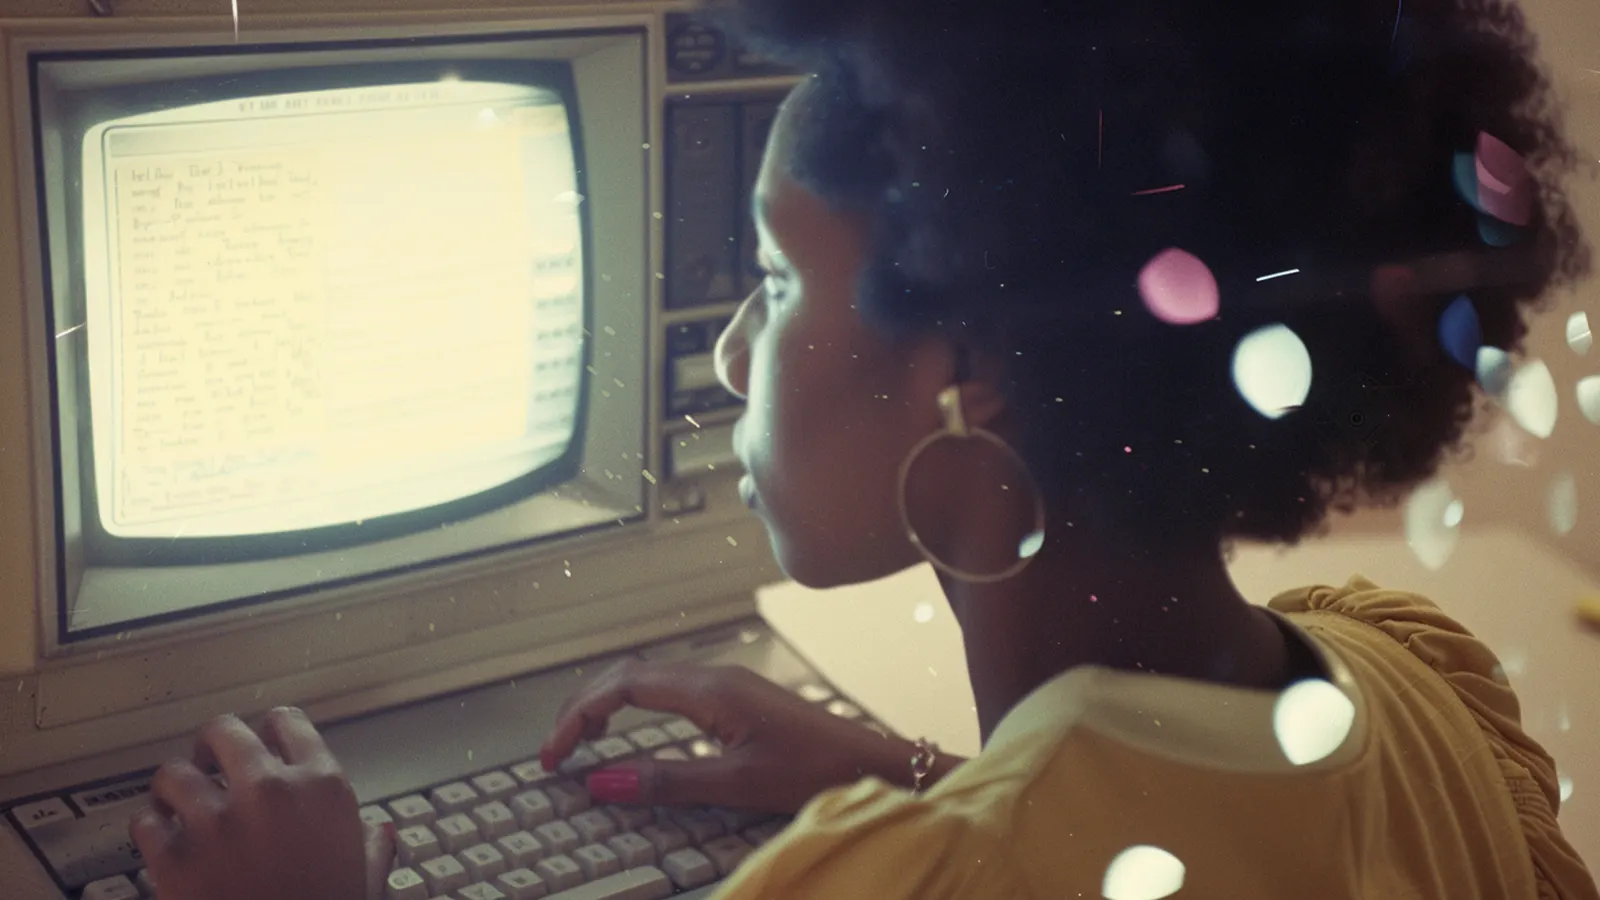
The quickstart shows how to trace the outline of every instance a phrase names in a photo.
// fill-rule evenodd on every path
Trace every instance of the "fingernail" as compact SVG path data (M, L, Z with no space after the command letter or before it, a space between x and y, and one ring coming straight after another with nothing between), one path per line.
M392 845L397 843L397 828L394 822L382 822L382 830Z
M587 791L597 800L613 803L634 803L640 798L640 779L638 770L627 768L615 768L598 771L590 774L586 780Z

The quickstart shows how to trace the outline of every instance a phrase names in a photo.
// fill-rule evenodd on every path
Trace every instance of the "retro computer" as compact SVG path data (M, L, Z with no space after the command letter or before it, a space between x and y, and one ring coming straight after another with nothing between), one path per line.
M555 800L550 818L518 806L515 821L478 822L471 885L427 868L420 849L390 894L424 900L485 884L507 896L576 889L582 897L660 896L712 883L779 824L702 811L686 827L694 846L649 848L639 859L554 866L561 836L540 854L496 842L579 814L588 801L572 782L527 766L559 702L593 669L624 654L741 662L856 717L754 614L753 588L778 579L763 532L737 500L730 431L738 407L713 376L710 346L755 278L745 208L769 121L794 77L733 46L725 33L662 3L339 3L284 0L233 7L221 0L23 0L0 11L0 657L0 893L10 900L125 897L149 891L124 826L158 762L185 750L195 725L216 714L299 704L323 725L370 816L421 825L545 787ZM575 756L575 768L630 752L715 753L687 722L620 717L607 744ZM543 884L499 878L527 869ZM455 834L433 856L463 851Z
M124 826L162 759L188 753L194 726L217 714L298 704L311 714L346 767L368 818L417 829L385 891L391 900L698 897L784 823L725 810L670 810L645 846L604 830L647 829L637 809L592 810L576 779L585 767L632 753L716 753L689 722L630 710L556 774L533 759L559 704L596 669L625 656L744 664L867 727L883 728L860 711L905 704L907 684L926 684L925 705L965 712L959 641L945 616L948 665L899 665L896 679L877 678L837 640L804 657L757 616L752 591L780 579L761 527L738 501L730 434L738 403L717 385L709 350L757 275L747 205L767 127L795 76L753 56L683 3L642 0L0 0L0 899L129 900L151 893ZM1430 587L1396 525L1320 551L1315 564L1251 551L1235 570L1249 596L1354 571L1451 599L1505 657L1539 646L1523 696L1528 726L1562 758L1592 759L1592 640L1566 629L1565 606L1586 581L1532 555L1550 541L1596 572L1593 518L1540 541L1545 468L1490 446L1472 471L1451 474L1471 516L1516 525L1516 540L1475 533L1456 552L1449 583ZM1528 2L1562 60L1557 74L1587 144L1595 140L1592 42L1573 5ZM928 640L929 586L907 583L856 621L879 651ZM1594 496L1593 424L1566 411L1545 455L1580 478L1572 493ZM1529 340L1565 384L1593 370L1544 324ZM1562 818L1592 860L1600 822L1581 790ZM805 616L838 619L854 597L834 597ZM860 687L845 698L812 663Z

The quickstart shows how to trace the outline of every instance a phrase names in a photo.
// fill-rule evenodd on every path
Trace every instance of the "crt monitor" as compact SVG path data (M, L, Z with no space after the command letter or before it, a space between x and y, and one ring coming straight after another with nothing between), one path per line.
M0 145L0 194L19 229L0 231L0 569L10 573L0 592L0 794L93 776L107 753L149 754L213 714L301 704L322 718L353 715L753 613L752 588L777 578L763 533L738 502L726 438L738 408L704 382L706 345L739 298L720 295L667 309L668 271L706 268L669 262L665 209L693 208L664 189L675 121L667 108L667 10L656 6L492 14L416 9L334 19L288 14L233 23L196 3L195 15L0 19L6 134ZM720 166L727 220L695 219L717 253L737 242L744 166ZM757 93L764 116L793 79L765 74L734 84ZM736 152L737 130L715 152ZM684 144L706 143L699 124ZM721 85L694 91L705 104Z
M61 510L87 571L60 623L67 639L232 602L246 602L393 567L398 552L413 564L632 518L640 512L639 479L593 483L580 478L586 443L611 457L639 451L637 429L619 430L601 412L590 435L591 299L580 123L568 64L517 60L506 59L331 65L105 85L129 60L42 57L36 64L45 114L39 124L50 244L65 264L49 268L58 428L63 440ZM320 574L284 562L335 552ZM131 590L130 581L160 586L156 600ZM195 581L205 566L222 566L225 577Z

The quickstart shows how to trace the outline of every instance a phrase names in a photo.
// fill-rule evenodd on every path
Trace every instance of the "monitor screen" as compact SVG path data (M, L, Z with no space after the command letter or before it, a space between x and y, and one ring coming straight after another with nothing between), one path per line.
M643 43L638 30L341 43L42 54L32 68L55 394L60 620L63 641L269 600L326 596L331 589L508 552L537 552L563 538L644 519L649 228Z
M113 538L227 537L298 532L424 510L495 489L567 458L575 439L584 369L582 232L571 121L560 93L536 86L450 80L269 95L175 107L98 123L83 138L86 317L96 508L100 527Z

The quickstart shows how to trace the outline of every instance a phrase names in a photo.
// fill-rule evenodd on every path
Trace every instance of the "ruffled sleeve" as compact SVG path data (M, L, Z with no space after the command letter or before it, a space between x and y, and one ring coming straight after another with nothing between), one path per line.
M1548 753L1521 728L1519 701L1505 679L1500 663L1491 650L1432 602L1416 594L1382 589L1358 576L1342 588L1320 587L1292 591L1274 598L1269 605L1281 614L1330 613L1370 626L1390 638L1438 673L1469 711L1488 741L1519 817L1537 879L1540 900L1574 900L1600 897L1584 863L1562 834L1556 820L1560 802L1556 765Z
M1010 867L996 837L969 818L934 801L918 798L874 778L822 794L808 806L785 832L744 863L713 897L720 900L896 900L911 898L922 900L1021 900L1026 895L1017 888L1017 873Z

